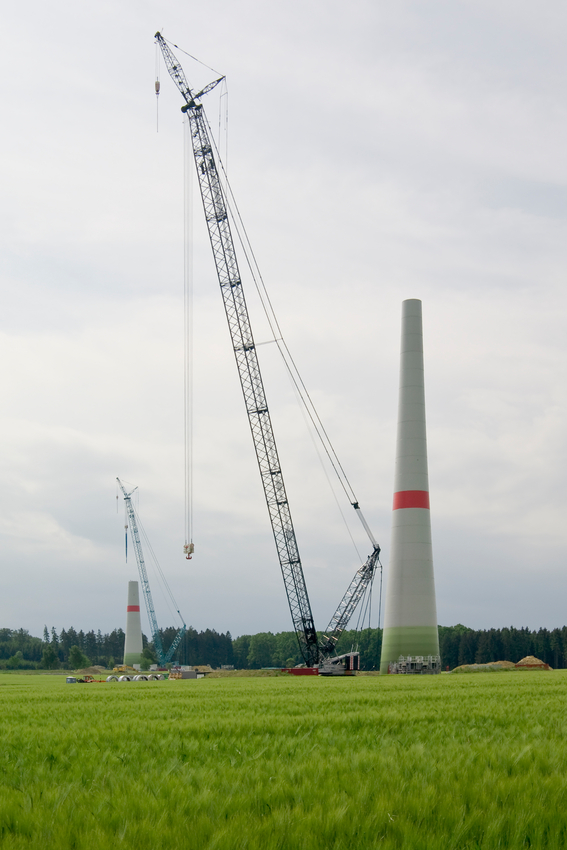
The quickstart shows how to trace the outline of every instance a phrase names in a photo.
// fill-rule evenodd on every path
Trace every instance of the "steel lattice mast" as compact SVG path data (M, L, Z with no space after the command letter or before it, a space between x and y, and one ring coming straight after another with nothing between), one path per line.
M294 628L305 663L310 667L318 663L319 647L282 473L259 365L237 261L228 215L227 206L214 156L202 105L195 101L222 81L218 80L196 94L192 93L181 67L159 31L155 37L160 47L169 73L185 100L182 111L187 113L196 168L206 221L252 436Z
M124 497L129 524L134 542L134 547L146 608L154 645L160 666L164 666L171 660L185 633L186 629L185 622L181 627L168 650L167 654L164 652L154 607L141 543L136 514L133 506L131 497L134 491L127 493L120 479L116 478Z

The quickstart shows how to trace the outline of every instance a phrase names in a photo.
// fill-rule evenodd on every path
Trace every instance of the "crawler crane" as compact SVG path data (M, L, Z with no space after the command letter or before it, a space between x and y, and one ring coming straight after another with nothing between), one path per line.
M177 633L167 653L164 652L156 616L145 563L139 530L139 523L131 498L136 489L127 492L121 480L117 478L118 484L123 494L126 508L127 521L131 531L139 574L154 645L159 664L162 668L172 659L177 648L181 642L186 631L186 625L182 618L182 626Z
M159 31L155 37L164 58L167 69L185 101L181 109L187 116L193 153L204 212L250 428L293 624L305 664L309 667L319 667L319 672L331 674L358 669L358 653L349 653L345 656L333 657L335 647L350 618L372 580L378 563L380 548L372 535L356 501L352 503L371 539L373 551L355 576L331 620L321 642L316 631L281 468L236 255L228 214L227 201L217 166L201 99L225 78L220 78L196 93L191 91L180 64Z

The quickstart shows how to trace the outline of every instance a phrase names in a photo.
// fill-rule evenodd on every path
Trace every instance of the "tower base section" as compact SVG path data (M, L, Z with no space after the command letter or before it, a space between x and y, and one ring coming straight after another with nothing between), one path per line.
M439 657L439 642L437 626L391 626L384 629L383 641L381 655L381 673L388 673L391 664L397 662L401 656Z
M401 655L396 662L391 662L387 672L391 674L436 674L441 672L441 660L440 656L409 656L405 657Z

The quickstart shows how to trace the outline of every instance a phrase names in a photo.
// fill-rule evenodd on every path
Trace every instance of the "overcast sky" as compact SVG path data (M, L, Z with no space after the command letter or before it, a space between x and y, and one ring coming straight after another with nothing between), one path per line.
M133 557L124 563L122 503L116 511L116 475L140 487L139 512L187 624L240 634L292 628L259 479L214 268L199 208L195 202L195 557L184 559L183 434L183 134L180 96L162 66L158 134L155 89L155 30L228 77L228 172L286 338L383 552L387 582L394 463L401 301L409 297L423 300L432 525L439 622L444 625L557 627L567 623L565 464L567 256L567 8L562 0L368 2L232 0L100 0L96 4L27 0L3 11L1 172L2 307L0 311L1 565L0 625L40 634L44 626L110 630L125 623L127 581L137 577ZM259 351L316 624L323 629L359 564L273 344ZM189 82L200 87L216 75L179 53ZM248 278L243 278L259 343L269 338ZM173 622L156 583L153 592L160 625ZM212 127L219 128L218 89L205 103ZM359 549L366 558L368 543L344 504ZM376 592L372 625L379 621Z

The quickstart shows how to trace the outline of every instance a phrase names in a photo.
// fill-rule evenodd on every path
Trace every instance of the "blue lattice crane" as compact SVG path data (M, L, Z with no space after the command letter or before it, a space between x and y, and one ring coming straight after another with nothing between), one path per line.
M139 529L139 523L131 498L137 487L128 493L119 478L117 479L118 484L124 496L127 518L127 527L130 527L139 574L153 641L159 665L163 667L170 661L182 640L186 630L186 625L177 608L177 612L182 622L182 626L177 633L166 654L164 651L156 616L144 558Z

